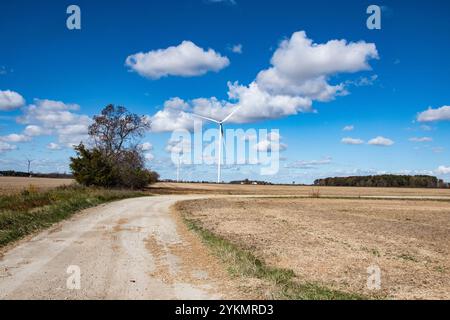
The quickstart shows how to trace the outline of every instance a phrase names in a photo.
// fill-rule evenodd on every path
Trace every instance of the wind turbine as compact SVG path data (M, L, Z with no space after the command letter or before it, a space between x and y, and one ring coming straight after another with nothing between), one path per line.
M213 122L219 125L219 134L218 153L217 179L217 183L221 183L221 170L222 150L222 142L224 131L223 129L224 123L228 121L241 107L242 106L239 106L225 118L221 121L206 117L195 114L192 114L195 116L202 119Z
M179 179L180 173L180 157L181 157L179 153L178 155L178 159L177 170L177 174L176 172L177 176L177 183L181 180Z
M31 164L34 160L27 158L28 168L28 175L30 178L31 174L30 168L31 170Z

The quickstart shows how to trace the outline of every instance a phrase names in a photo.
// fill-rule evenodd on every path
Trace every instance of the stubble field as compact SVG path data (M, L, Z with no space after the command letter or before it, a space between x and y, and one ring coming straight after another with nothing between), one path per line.
M444 201L383 200L353 199L287 198L216 198L203 200L187 201L178 204L177 209L187 218L195 221L211 232L250 252L272 267L294 270L297 282L305 283L314 283L329 288L376 298L399 299L450 299L450 202ZM368 273L367 268L374 265L381 269L381 290L369 290L367 286Z
M60 186L73 184L74 180L70 179L64 179L42 178L38 178L30 177L32 178L24 177L0 177L0 195L5 194L16 193L29 188L33 188L37 190L42 191L48 190Z
M410 198L445 199L450 200L450 189L414 188L378 188L356 187L319 187L292 185L242 185L187 183L158 183L149 187L149 190L154 193L165 194L212 194L235 195L260 195L265 196L276 195L285 196L308 197L314 196L327 197L347 197L351 198L366 197L370 197L374 198L381 197L398 197L403 199Z

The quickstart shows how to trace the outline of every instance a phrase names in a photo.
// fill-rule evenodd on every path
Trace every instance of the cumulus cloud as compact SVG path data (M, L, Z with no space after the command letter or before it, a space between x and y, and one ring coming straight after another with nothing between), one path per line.
M259 73L257 77L257 82L264 90L278 94L303 95L315 100L328 101L340 93L345 93L345 84L330 85L328 81L330 76L340 73L352 73L371 69L368 60L378 58L378 53L375 44L362 41L356 43L343 40L331 40L323 44L317 44L307 37L304 31L294 32L290 39L283 41L275 52L271 60L272 67Z
M444 166L439 166L437 170L436 171L437 174L444 174L442 175L450 174L450 167Z
M21 107L26 104L25 103L25 99L18 93L13 91L7 90L4 91L0 90L0 111L10 111Z
M390 146L394 144L394 141L390 139L380 136L379 136L375 138L370 140L368 143L369 145L382 146Z
M183 101L183 105L188 108L178 108L166 107L152 117L155 131L169 131L181 127L189 130L193 129L193 120L186 113L192 112L221 121L234 110L240 106L240 110L229 121L235 123L247 123L263 120L279 118L306 112L314 112L312 106L314 101L329 101L340 95L348 94L345 83L329 84L330 78L338 73L352 73L370 69L369 60L378 58L378 53L374 44L361 41L356 43L343 40L332 40L324 44L317 44L307 38L306 33L302 31L294 33L290 39L283 41L273 55L270 68L259 72L255 80L246 86L236 82L228 82L228 100L220 100L214 97L193 99L189 101Z
M148 119L151 121L151 132L167 132L177 130L185 129L192 130L194 126L194 122L192 116L187 112L190 107L188 103L181 99L177 97L167 100L164 104L163 109L159 111Z
M414 142L431 142L434 140L430 137L412 137L414 138L410 138L409 141Z
M70 147L78 144L82 141L88 141L88 128L92 120L86 115L79 114L74 112L80 109L79 105L75 104L69 104L59 101L35 99L34 103L25 107L22 115L17 118L17 122L28 126L23 130L26 135L31 136L48 135L55 134L58 138L58 143Z
M35 125L29 125L25 128L24 133L26 135L32 137L37 136L48 135L52 132L51 131L42 127Z
M141 52L128 56L126 60L126 65L142 76L152 79L157 79L168 76L179 76L188 77L197 76L205 74L209 71L217 72L226 67L230 64L229 59L221 55L212 49L205 50L199 47L190 41L183 41L179 46L172 46L168 48L150 51L146 53Z
M442 107L435 109L434 109L430 107L429 109L418 114L417 119L420 122L432 122L437 121L450 120L450 106L442 106Z
M11 134L4 136L0 137L0 141L7 142L15 143L26 142L30 141L31 139L30 137L22 134Z
M0 153L8 151L14 150L18 147L15 146L2 141L0 141Z
M341 140L341 143L349 145L359 145L364 144L364 141L360 139L347 137Z

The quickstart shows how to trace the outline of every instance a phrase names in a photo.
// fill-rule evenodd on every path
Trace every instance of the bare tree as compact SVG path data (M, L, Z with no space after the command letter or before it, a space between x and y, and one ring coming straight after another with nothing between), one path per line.
M89 128L89 135L92 137L97 148L104 152L107 157L118 155L124 148L132 148L134 147L129 145L137 138L142 137L146 131L150 129L150 121L144 116L139 116L130 112L124 107L120 106L108 105L102 110L100 115L94 116L94 122Z

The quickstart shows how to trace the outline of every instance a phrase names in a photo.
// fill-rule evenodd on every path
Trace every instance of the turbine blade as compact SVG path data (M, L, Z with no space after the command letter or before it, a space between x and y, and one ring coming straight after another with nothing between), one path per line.
M213 119L196 114L192 113L190 114L192 115L199 118L210 121L214 122L219 124L220 122L214 119Z
M232 113L228 115L222 122L223 123L229 120L241 107L241 105L240 105L234 110L232 111L234 112L230 112Z

